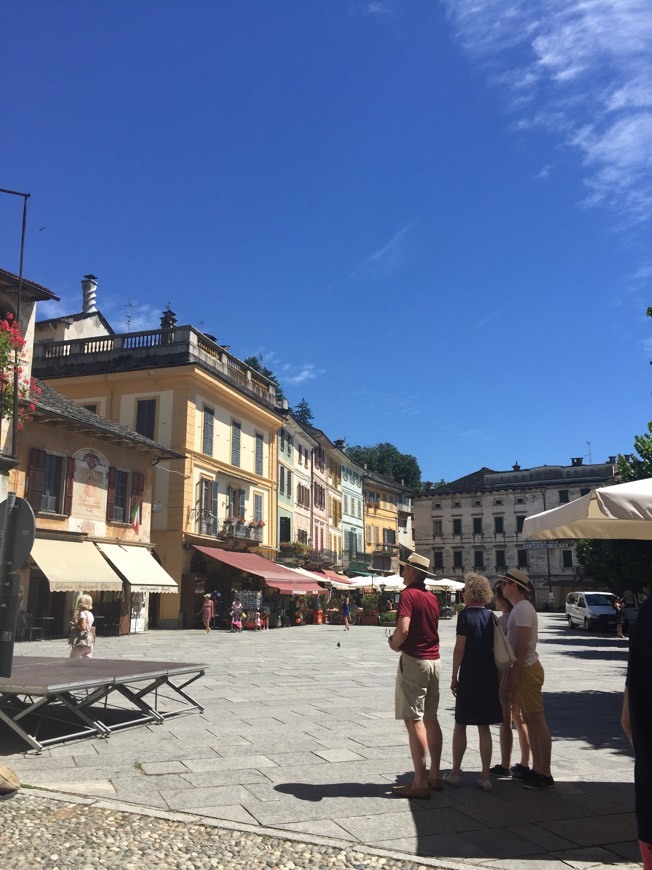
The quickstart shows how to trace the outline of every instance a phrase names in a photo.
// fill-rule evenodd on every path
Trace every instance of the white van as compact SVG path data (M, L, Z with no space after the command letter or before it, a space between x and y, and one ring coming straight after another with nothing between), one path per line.
M616 629L616 616L613 604L615 597L612 593L593 591L569 593L566 600L566 615L569 627L574 628L577 624L587 631L611 631Z

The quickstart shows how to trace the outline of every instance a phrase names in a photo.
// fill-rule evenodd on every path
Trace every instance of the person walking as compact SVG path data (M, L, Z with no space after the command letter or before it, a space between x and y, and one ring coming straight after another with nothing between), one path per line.
M453 768L443 778L444 782L455 787L460 784L461 765L467 746L466 725L476 725L478 730L480 754L482 769L478 786L487 792L492 790L490 775L492 740L489 725L501 722L503 718L499 694L498 672L494 661L493 646L494 624L491 611L485 608L495 596L487 577L476 573L466 575L463 593L464 608L458 615L456 631L456 641L453 654L451 690L455 698L455 723L453 735Z
M645 870L652 870L652 693L649 689L652 685L652 598L648 598L642 605L631 632L627 677L622 709L621 724L634 749L635 761L635 808L640 850Z
M612 605L615 611L615 615L617 635L619 639L624 639L623 629L625 604L622 598L618 596L614 596Z
M93 656L95 639L94 616L92 612L93 604L92 597L84 592L79 598L73 614L69 644L71 646L70 659L76 659L80 658L89 659Z
M435 596L425 589L425 576L432 576L428 571L430 560L414 552L401 565L404 588L399 597L396 629L388 640L390 648L400 654L395 690L395 718L405 721L414 770L412 783L391 787L396 796L406 798L429 798L431 790L442 791L440 768L442 745L442 734L437 715L439 700L440 659L438 627L439 605ZM426 767L427 753L430 757L430 767Z
M344 626L344 630L347 631L349 630L350 604L349 596L348 595L344 597L344 602L342 608L342 614Z
M214 603L210 593L204 594L204 597L201 612L201 619L205 630L205 634L209 634L211 630L211 621L214 615Z
M538 621L536 612L528 597L533 589L526 574L518 569L510 569L502 578L502 592L513 606L508 623L508 638L516 657L516 661L509 674L508 692L511 699L515 699L522 713L528 732L532 756L532 770L519 776L525 789L543 789L555 785L550 771L552 739L545 717L542 691L544 672L536 649L538 637Z
M510 779L513 775L517 778L530 772L530 748L527 730L520 710L509 693L509 670L505 670L499 673L499 691L503 713L503 718L500 724L499 732L501 763L493 766L489 771L492 776L502 779ZM502 593L502 585L499 581L494 588L496 609L501 612L498 622L506 636L512 606ZM520 752L520 761L512 767L511 762L513 746L513 724L517 730Z

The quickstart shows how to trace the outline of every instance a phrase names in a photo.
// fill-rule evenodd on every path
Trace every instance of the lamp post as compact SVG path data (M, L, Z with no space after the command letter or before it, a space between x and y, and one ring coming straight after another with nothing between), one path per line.
M23 198L22 222L20 252L18 288L16 306L16 323L20 326L22 295L23 271L27 208L27 201L31 194L0 188L0 193ZM12 438L10 459L15 460L16 456L17 427L19 380L18 364L19 356L19 351L15 348L14 356L13 399L12 424ZM14 463L8 467L13 467Z

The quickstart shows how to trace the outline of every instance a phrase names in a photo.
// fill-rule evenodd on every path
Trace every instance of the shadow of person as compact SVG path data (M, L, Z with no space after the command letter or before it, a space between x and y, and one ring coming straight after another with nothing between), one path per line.
M275 791L290 795L300 800L318 802L325 798L363 798L391 796L391 783L366 783L354 782L313 784L293 782L294 783L279 783L274 786Z

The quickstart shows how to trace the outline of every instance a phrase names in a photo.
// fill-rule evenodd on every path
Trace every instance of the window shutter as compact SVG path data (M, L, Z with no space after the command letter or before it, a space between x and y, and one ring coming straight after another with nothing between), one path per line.
M43 483L45 459L45 451L40 449L32 448L29 457L29 476L27 494L27 500L36 514L41 508L41 502Z
M116 471L115 467L109 467L107 487L107 506L106 517L108 523L114 519L115 489L115 481Z
M214 536L217 536L218 520L218 481L212 481L211 486L211 531Z
M239 492L239 516L245 517L246 513L245 490L241 489Z
M240 424L234 422L232 425L232 464L236 466L240 466L240 443L241 429Z
M73 488L74 482L75 460L73 457L67 457L64 495L63 512L65 515L70 516L72 508Z

